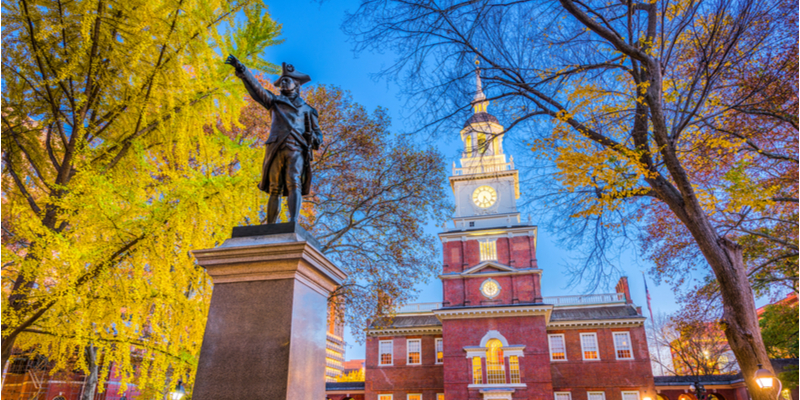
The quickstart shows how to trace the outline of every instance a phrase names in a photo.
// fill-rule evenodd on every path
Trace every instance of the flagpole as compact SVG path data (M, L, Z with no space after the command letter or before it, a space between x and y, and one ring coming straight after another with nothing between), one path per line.
M650 315L657 355L657 359L659 364L660 370L662 377L664 374L664 367L660 355L660 347L657 336L658 334L656 328L651 306L651 297L648 290L645 275L643 271L642 272L646 295L648 310Z

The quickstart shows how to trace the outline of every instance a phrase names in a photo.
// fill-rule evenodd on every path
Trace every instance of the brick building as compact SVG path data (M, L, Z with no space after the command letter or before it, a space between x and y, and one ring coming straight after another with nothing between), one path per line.
M556 272L537 263L537 227L523 222L515 204L520 195L518 172L503 150L503 128L495 117L487 112L488 102L483 94L478 69L476 95L473 102L474 114L466 123L460 133L464 148L459 169L454 166L450 181L455 197L456 207L452 222L439 236L443 247L443 271L439 277L443 286L442 303L411 305L400 310L390 323L374 323L367 332L365 395L366 400L515 399L600 400L637 400L654 399L656 395L641 312L631 301L626 277L619 281L616 293L548 298L542 296L541 287L544 274Z

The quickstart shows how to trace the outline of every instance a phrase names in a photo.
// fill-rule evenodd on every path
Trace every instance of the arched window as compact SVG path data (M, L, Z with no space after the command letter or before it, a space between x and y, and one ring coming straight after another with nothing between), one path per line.
M481 154L485 153L488 146L487 147L486 140L486 135L483 133L478 132L478 150L480 154Z
M502 343L496 339L492 339L487 342L487 352L486 356L487 372L487 379L489 384L505 384L504 358L503 356Z

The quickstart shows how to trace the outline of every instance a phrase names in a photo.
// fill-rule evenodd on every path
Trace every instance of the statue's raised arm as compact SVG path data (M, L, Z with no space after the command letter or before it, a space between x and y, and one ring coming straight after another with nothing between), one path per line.
M225 63L234 67L236 76L242 80L248 92L252 98L268 109L272 107L272 103L274 96L272 93L264 89L257 80L241 62L234 55L229 55L225 61Z

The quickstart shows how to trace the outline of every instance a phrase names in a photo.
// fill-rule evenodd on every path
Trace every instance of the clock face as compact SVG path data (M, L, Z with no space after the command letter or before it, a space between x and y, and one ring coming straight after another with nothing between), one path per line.
M499 284L493 279L489 278L482 284L480 289L483 295L489 298L495 298L499 293L501 288Z
M497 198L497 194L495 190L490 186L483 185L477 188L473 193L472 197L474 204L481 208L486 208L490 207L495 203Z

